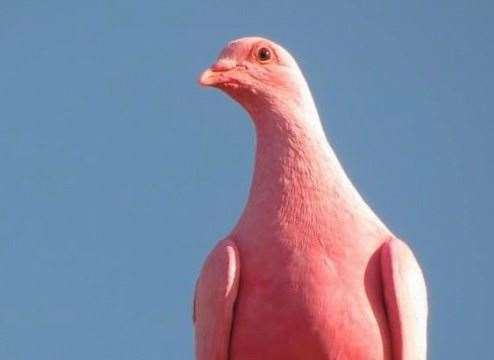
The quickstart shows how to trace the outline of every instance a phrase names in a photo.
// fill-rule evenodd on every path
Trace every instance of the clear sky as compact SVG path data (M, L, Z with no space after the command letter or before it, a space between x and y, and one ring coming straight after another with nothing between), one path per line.
M246 201L253 163L254 130L242 109L218 91L200 89L196 82L198 74L214 60L226 41L246 35L265 35L283 44L298 60L310 84L331 141L350 176L369 203L397 235L409 241L424 269L429 289L430 311L429 353L431 359L493 359L493 225L494 47L493 3L489 1L341 1L337 2L263 1L44 1L2 0L0 10L0 360L104 359L193 359L191 304L195 278L208 251L235 223Z

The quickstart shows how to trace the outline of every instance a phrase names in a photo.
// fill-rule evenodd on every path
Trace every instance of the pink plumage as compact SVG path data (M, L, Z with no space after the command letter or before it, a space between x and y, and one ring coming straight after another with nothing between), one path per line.
M412 253L405 243L395 237L363 200L345 173L327 140L308 86L296 62L288 52L273 42L255 36L231 41L221 53L216 63L200 76L201 85L219 88L241 104L250 115L255 126L257 138L254 176L247 204L237 224L231 232L208 256L197 283L194 304L194 319L196 331L196 354L198 360L422 360L426 358L427 297L423 275Z

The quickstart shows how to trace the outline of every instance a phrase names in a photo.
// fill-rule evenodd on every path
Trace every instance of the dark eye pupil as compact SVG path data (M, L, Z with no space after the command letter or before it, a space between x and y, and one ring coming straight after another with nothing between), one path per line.
M270 50L266 48L261 48L258 53L259 59L262 61L266 61L270 59L271 55Z

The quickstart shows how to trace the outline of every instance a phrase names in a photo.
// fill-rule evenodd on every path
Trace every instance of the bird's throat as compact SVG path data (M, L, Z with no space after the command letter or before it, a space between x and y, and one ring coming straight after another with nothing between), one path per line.
M296 108L286 109L288 111L265 111L261 114L252 114L256 129L256 149L254 173L249 196L241 221L261 226L291 223L292 224L305 224L309 221L319 221L318 217L326 216L336 209L348 206L345 202L353 197L354 189L338 161L327 140L316 110L314 106L312 111L300 111Z

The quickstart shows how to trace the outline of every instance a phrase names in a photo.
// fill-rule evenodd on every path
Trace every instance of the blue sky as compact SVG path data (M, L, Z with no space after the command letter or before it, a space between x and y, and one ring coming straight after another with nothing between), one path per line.
M98 359L192 359L191 301L195 279L206 253L235 223L245 203L253 162L253 128L241 108L217 91L200 89L195 80L202 69L211 64L226 41L246 35L264 35L281 43L297 58L309 82L332 144L356 186L383 220L413 248L426 273L430 299L429 355L431 359L494 359L492 296L493 217L494 55L492 1L391 2L301 2L137 1L45 1L3 0L0 7L0 358L9 360Z

